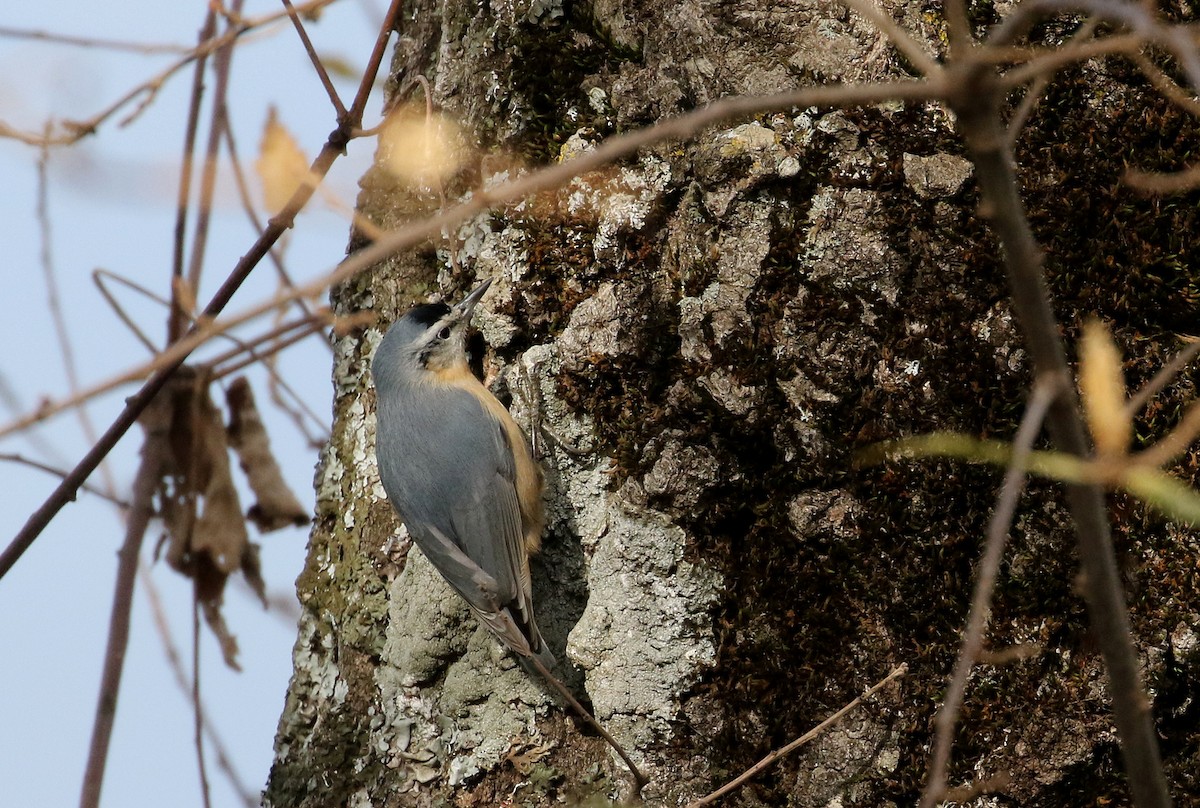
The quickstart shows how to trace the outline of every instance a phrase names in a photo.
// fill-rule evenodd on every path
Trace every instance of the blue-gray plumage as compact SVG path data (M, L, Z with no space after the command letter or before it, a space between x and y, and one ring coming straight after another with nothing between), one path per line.
M486 281L457 306L431 304L414 307L389 329L373 358L372 369L377 395L376 454L382 485L417 545L456 591L462 596L485 626L521 657L535 656L548 668L554 661L537 628L534 616L529 571L529 555L538 549L543 525L542 478L522 431L500 402L471 374L466 361L465 336L473 308L490 285Z

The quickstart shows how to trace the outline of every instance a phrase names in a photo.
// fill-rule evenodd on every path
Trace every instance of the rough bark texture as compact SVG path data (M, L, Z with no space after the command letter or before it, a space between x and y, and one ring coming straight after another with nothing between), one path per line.
M852 453L878 440L943 428L1006 438L1015 430L1028 371L991 244L973 216L972 168L939 109L886 106L862 110L793 110L700 133L525 203L478 217L457 232L459 274L435 246L397 257L333 293L339 311L377 310L381 325L337 340L333 437L317 472L318 517L299 591L305 609L266 802L272 806L537 804L623 794L624 770L489 638L398 529L375 472L369 360L387 323L432 292L456 298L484 276L496 279L477 316L496 390L538 441L548 481L549 528L533 581L540 622L567 680L651 774L648 801L668 805L703 794L814 724L903 661L908 678L731 799L732 805L910 805L921 787L933 713L951 666L999 473L949 462L855 468ZM418 72L430 78L435 101L471 132L484 156L450 188L451 195L723 96L781 91L804 81L876 79L899 74L878 34L834 3L595 2L416 0L405 13L390 92L407 95ZM1020 154L1032 212L1067 326L1092 310L1114 322L1138 383L1174 348L1170 333L1193 321L1198 282L1184 260L1196 205L1164 208L1115 187L1123 159L1139 151L1144 167L1177 167L1197 129L1124 72L1092 66L1066 74L1039 108ZM1011 772L1005 805L1091 804L1123 795L1101 668L1072 585L1074 544L1054 487L1036 483L1020 512L994 608L990 646L1037 645L1025 662L978 669L969 690L952 785ZM1175 789L1197 796L1197 537L1114 497L1116 536L1131 584L1133 619ZM439 204L375 171L364 178L360 209L384 227L426 215ZM1139 424L1143 440L1160 435L1195 389L1186 375ZM898 4L896 14L933 43L938 35L915 5Z

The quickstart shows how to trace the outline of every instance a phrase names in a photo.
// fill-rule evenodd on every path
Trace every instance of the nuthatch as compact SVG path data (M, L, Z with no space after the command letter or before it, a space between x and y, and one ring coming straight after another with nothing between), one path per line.
M538 550L544 522L542 499L543 479L524 434L501 403L472 375L466 359L465 338L472 311L491 284L488 279L453 308L444 304L420 305L410 310L388 330L373 359L372 369L377 395L376 457L382 485L415 542L486 627L552 686L614 749L630 769L638 794L647 780L624 749L548 669L555 661L537 629L532 606L529 556Z
M473 310L491 283L488 279L454 308L443 303L420 305L410 310L388 330L374 357L372 369L377 395L376 457L382 485L415 542L452 587L466 600L482 624L522 658L535 657L547 668L555 663L535 624L528 557L538 550L544 522L542 496L543 480L523 433L504 406L470 373L464 340Z

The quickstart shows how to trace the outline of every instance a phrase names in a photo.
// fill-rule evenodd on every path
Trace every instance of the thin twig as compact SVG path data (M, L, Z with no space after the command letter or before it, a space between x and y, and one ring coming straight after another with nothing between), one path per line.
M422 89L425 103L425 126L427 131L431 131L435 125L432 89L427 77L419 73L414 78ZM446 240L452 273L457 275L460 269L458 254L459 248L457 234L447 234ZM437 171L433 174L439 201L439 213L445 212L448 200L441 171ZM428 152L432 145L431 138L425 140L426 152L425 161L433 162ZM372 238L378 237L375 233Z
M217 171L222 133L228 124L227 118L228 108L225 102L227 95L235 42L231 42L217 51L214 57L215 86L213 91L212 110L207 144L202 168L198 202L187 279L187 284L193 296L198 294L209 232L209 225L215 192ZM234 0L231 12L236 15L240 13L244 0Z
M1165 25L1153 15L1154 6L1150 4L1127 2L1120 0L1025 0L994 29L988 39L988 46L1004 46L1021 37L1038 18L1057 13L1083 13L1110 22L1123 24L1149 41L1157 42L1173 54L1194 88L1200 91L1200 54L1185 27Z
M84 120L62 122L62 133L48 136L26 132L0 122L0 137L7 137L35 146L47 145L54 146L70 145L91 134L116 114L137 100L141 99L134 113L122 122L127 123L148 105L172 76L199 57L210 54L251 31L277 21L286 16L285 10L246 20L238 28L208 40L186 54L159 73L128 91L107 107ZM329 5L338 0L311 0L296 7L305 14Z
M79 47L131 52L149 55L162 53L183 54L190 52L191 48L185 45L145 43L96 37L79 37L48 31L21 29L8 26L0 26L0 37L43 41L48 43Z
M321 314L328 314L328 310L324 310L317 315L310 315L282 323L248 341L225 335L236 343L234 347L208 360L207 364L215 368L248 353L258 359L268 351L259 352L258 348L266 343L279 339L290 332L297 331L304 337L325 326L327 319ZM222 375L228 375L229 371L222 371Z
M1057 375L1069 374L1066 355L1042 270L1043 254L1031 231L1019 193L1013 158L999 113L1003 92L997 85L994 71L965 64L955 67L957 92L948 97L974 162L984 209L1000 242L1015 314L1023 329L1036 372ZM1090 622L1105 661L1115 719L1133 801L1140 808L1156 808L1170 805L1153 723L1141 682L1123 593L1113 548L1103 493L1096 484L1066 484L1067 503L1075 526ZM1082 458L1089 455L1089 447L1077 397L1070 386L1054 400L1046 419L1053 442L1062 451Z
M0 461L9 462L27 466L57 477L61 479L66 477L67 471L38 461L27 458L18 453L2 452L0 456ZM81 486L82 490L107 500L122 509L130 507L129 502L103 489L85 483Z
M1033 387L1027 408L1013 442L1012 458L1004 477L987 531L984 555L980 561L967 622L952 678L935 722L936 732L929 777L920 805L924 808L934 805L944 797L954 732L970 672L979 656L989 620L991 599L1016 507L1024 487L1029 454L1051 403L1067 383L1062 377L1038 377Z
M347 113L334 85L312 43L297 12L289 0L281 0L297 32L313 66L334 107L339 120L343 119Z
M96 712L80 798L80 808L98 808L119 693L125 655L128 644L133 593L140 550L153 510L153 497L167 460L167 445L165 436L152 427L148 430L141 461L132 489L132 503L127 516L125 541L118 555L118 566L106 649Z
M773 751L733 780L715 791L689 804L686 808L701 808L712 803L734 791L781 759L820 735L865 700L872 696L892 681L904 675L907 670L907 664L901 664L895 668L885 677L859 696L849 702L812 729L783 747Z
M204 729L204 715L201 698L200 641L200 609L201 597L199 577L193 581L192 614L192 682L191 697L193 712L193 740L197 761L197 767L204 808L211 808L211 798L203 743Z
M1148 194L1163 195L1181 193L1193 190L1200 184L1200 165L1194 165L1181 171L1172 173L1164 172L1148 172L1133 168L1128 169L1121 180L1130 186Z
M867 105L885 100L933 101L944 95L947 89L939 79L814 87L765 97L737 97L720 100L701 109L644 129L610 138L594 150L483 191L442 213L392 230L345 260L333 271L306 284L277 295L270 300L224 320L213 322L202 321L192 332L161 353L153 362L147 363L100 384L75 397L46 405L0 428L0 437L16 432L91 397L179 364L199 345L216 335L275 310L282 304L300 298L311 299L398 252L488 210L562 185L575 177L608 164L659 141L686 138L709 125L770 110L814 106ZM220 311L241 280L295 216L294 205L289 205L272 223L235 268L233 274L206 309L205 317ZM330 154L328 143L309 170L321 177L337 154ZM302 185L305 202L312 194L311 184ZM0 578L6 570L6 556L0 553Z
M238 344L235 348L207 362L215 382L256 363L261 364L267 374L274 402L293 422L309 444L316 444L328 438L328 430L321 419L308 404L287 382L278 371L275 360L280 352L310 336L320 334L330 318L328 309L322 309L318 313L299 320L284 323L248 343L224 334ZM319 435L311 433L304 422L305 416L316 425ZM295 407L287 405L279 394L279 390L286 392L295 403ZM327 340L320 340L325 346L331 343ZM270 343L264 350L258 346ZM223 364L235 360L230 364Z
M943 67L903 27L897 24L887 12L870 0L840 0L843 4L869 21L894 44L897 48L918 70L924 77L933 77L941 73Z
M243 209L255 232L262 232L264 227L255 207L249 184L239 156L236 139L232 130L228 123L228 115L226 115L226 125L224 129L224 137L235 184ZM288 289L294 288L296 285L285 265L279 249L272 247L267 254L273 265L281 284ZM307 316L313 316L314 312L305 300L297 298L292 301L298 311ZM332 344L326 343L328 348L332 353Z
M49 309L53 320L69 391L74 394L81 388L71 336L63 313L53 258L51 218L49 212L47 167L49 160L49 148L43 147L40 151L37 175L37 216L41 238L41 262L49 299ZM89 443L95 443L97 431L87 407L79 407L77 414L82 432ZM108 463L101 463L100 470L106 488L111 492L116 492L116 480Z
M178 286L184 276L187 219L189 210L192 178L195 166L195 149L204 89L204 75L207 63L207 54L197 57L194 67L180 168L172 246L172 301L176 299ZM188 313L181 311L178 305L173 304L168 307L167 343L175 342L184 331L184 319ZM210 5L198 37L202 43L212 38L216 30L216 12Z
M1056 71L1051 67L1038 73L1022 98L1021 103L1011 117L1007 125L1010 148L1014 148L1019 135L1053 77ZM1094 18L1089 18L1073 35L1067 46L1072 53L1078 53L1084 46L1087 39L1092 36L1098 23Z
M0 409L4 410L11 417L26 412L28 408L22 396L1 369L0 371ZM22 438L26 441L42 456L50 459L60 465L64 465L68 462L62 452L57 449L52 442L45 437L41 430L32 429L22 434Z
M320 332L322 327L319 322L307 323L304 328L296 330L287 336L278 338L269 346L260 351L256 346L248 345L238 351L244 356L228 365L218 366L213 362L214 379L221 379L238 372L253 364L265 364L268 359L286 348ZM268 372L273 376L277 376L276 372L268 367Z
M101 268L96 268L92 274L93 283L97 286L99 292L119 319L153 356L158 351L157 347L128 314L112 292L105 286L105 278L110 279L138 292L161 305L166 309L170 310L170 302L143 286L131 280Z
M192 682L184 667L182 657L174 641L158 589L152 574L143 560L139 560L138 572L142 591L146 597L159 638L178 687L183 695L190 701L192 700ZM256 808L260 801L257 794L247 787L234 765L233 760L222 739L216 731L207 711L201 703L200 710L205 717L203 723L207 740L214 750L217 763L224 773L230 785L237 794L246 808Z
M1200 116L1200 103L1193 94L1187 92L1160 68L1151 61L1144 52L1139 51L1131 55L1131 59L1142 73L1159 93L1194 116Z
M1005 72L999 80L1000 86L1008 88L1018 87L1040 77L1052 78L1054 72L1064 67L1102 57L1115 56L1134 58L1147 41L1142 34L1124 34L1107 36L1091 41L1047 49Z
M1125 411L1128 416L1132 418L1148 403L1150 399L1165 387L1169 383L1189 364L1200 354L1200 339L1193 339L1185 348L1178 353L1156 373L1154 377L1135 393L1126 404Z
M1131 458L1134 463L1155 468L1163 468L1178 456L1184 453L1195 441L1200 432L1200 401L1193 401L1185 412L1177 425L1166 435L1146 449Z

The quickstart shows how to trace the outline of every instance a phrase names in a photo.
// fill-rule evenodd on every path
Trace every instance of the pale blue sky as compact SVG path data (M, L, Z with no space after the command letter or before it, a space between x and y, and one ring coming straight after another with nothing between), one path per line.
M76 805L93 716L122 527L113 507L85 493L65 509L0 585L0 777L6 806ZM146 359L146 353L107 307L91 282L92 269L103 266L166 294L177 168L191 77L186 69L168 84L150 109L127 128L112 121L78 146L52 152L49 190L54 262L83 384L97 383ZM174 682L143 594L139 591L103 802L107 806L201 806L189 708ZM47 307L35 210L36 148L0 138L0 271L9 304L0 322L0 378L30 407L68 392L62 359ZM241 642L243 674L227 671L207 630L202 637L204 698L245 782L261 789L270 764L272 739L290 673L294 629L287 620L267 613L240 587L229 587L226 620ZM0 120L19 129L39 130L48 115L84 119L171 62L172 55L147 56L0 37ZM335 124L332 110L290 26L280 27L274 36L248 41L234 56L230 102L240 155L250 168L269 103L311 156ZM144 42L192 44L206 5L131 0L102 7L79 0L60 0L0 10L0 26ZM309 28L319 49L360 67L367 60L382 5L343 0ZM300 219L288 250L288 267L298 279L310 278L334 266L344 253L347 223L320 204ZM225 183L210 238L202 302L255 238ZM57 481L21 466L0 462L0 542L7 543ZM289 483L309 508L315 452L269 404L261 375L251 376ZM44 424L35 443L23 438L0 438L0 449L63 466L73 466L88 447L74 414L62 414ZM331 395L329 352L311 339L284 357L284 373L320 416L328 416ZM265 577L271 591L290 594L302 564L307 530L291 530L253 538L262 544ZM190 586L161 563L153 568L177 645L190 653ZM331 175L331 187L350 205L373 144L358 143ZM132 478L142 435L135 429L112 454L112 471L123 490ZM266 264L228 309L235 313L267 298L275 286ZM131 312L155 341L164 334L164 312L125 293ZM135 387L127 386L96 401L89 412L102 431ZM209 770L214 806L239 805L210 754ZM245 14L273 13L279 5L252 1ZM368 106L368 124L380 112L377 98ZM348 102L354 86L343 79L338 85ZM147 555L158 534L148 536Z

